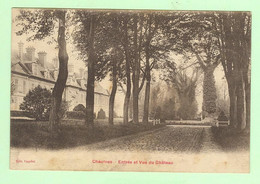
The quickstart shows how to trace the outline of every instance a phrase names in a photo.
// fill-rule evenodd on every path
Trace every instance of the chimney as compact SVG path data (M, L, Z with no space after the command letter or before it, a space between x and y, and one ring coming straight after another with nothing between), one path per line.
M26 48L27 56L29 61L35 61L35 48L33 47L28 47Z
M21 40L18 44L19 52L18 51L18 56L22 62L23 60L23 49L24 43L22 43Z
M47 53L45 52L39 52L38 54L39 62L45 69L46 66L46 64L47 60L46 62L47 58L46 60L47 56Z
M73 75L74 71L74 65L73 64L69 64L68 67L68 73L72 73Z

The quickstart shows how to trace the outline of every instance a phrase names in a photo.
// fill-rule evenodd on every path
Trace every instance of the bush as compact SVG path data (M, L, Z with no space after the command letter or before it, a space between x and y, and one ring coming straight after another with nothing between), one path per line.
M224 112L222 110L218 117L218 121L228 121L228 119Z
M30 90L28 94L24 97L24 100L20 107L21 110L25 110L27 112L21 111L11 112L11 117L13 114L13 117L17 115L22 116L35 118L37 120L49 120L50 111L51 105L51 91L38 85L37 87L32 90ZM59 119L62 119L65 115L68 108L68 104L67 102L63 100L61 104L59 113L58 114Z
M162 112L161 108L159 105L156 109L155 116L154 114L154 119L161 119L162 117L161 118L162 114L161 116Z
M106 117L105 111L101 108L99 112L98 111L97 119L105 119Z
M27 117L32 118L33 116L30 112L24 111L12 110L10 113L12 118L13 117Z
M74 107L73 111L80 111L85 112L86 110L85 106L82 104L78 104L78 105Z
M69 119L84 119L85 117L85 113L81 111L67 111L66 113L66 117Z
M48 120L50 111L51 103L51 91L41 87L42 86L38 86L32 90L30 90L28 94L24 97L24 101L23 102L20 106L20 109L28 112L31 113L36 120Z
M186 120L194 119L196 117L197 109L197 104L195 100L193 103L190 103L188 99L184 98L183 98L181 102L180 107L178 110L178 115L181 119Z
M60 110L58 114L59 119L63 119L66 115L66 113L69 107L68 102L67 103L64 99L61 104Z

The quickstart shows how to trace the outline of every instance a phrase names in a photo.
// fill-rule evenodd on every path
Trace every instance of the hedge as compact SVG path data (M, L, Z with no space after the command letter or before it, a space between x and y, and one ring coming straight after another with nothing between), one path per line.
M66 114L67 119L84 119L85 117L85 113L81 111L67 111Z
M26 111L12 110L10 112L11 117L28 117L32 118L34 116L32 114Z

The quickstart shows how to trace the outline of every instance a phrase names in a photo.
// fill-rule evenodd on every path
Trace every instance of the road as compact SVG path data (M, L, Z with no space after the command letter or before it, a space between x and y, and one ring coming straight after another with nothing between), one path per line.
M150 171L193 172L249 172L249 152L227 152L223 150L215 143L209 126L170 125L159 129L113 139L88 145L68 149L56 150L11 148L10 161L10 167L13 169L30 169L67 170L117 171ZM152 165L132 164L120 164L118 161L141 161L165 161L173 164L164 165L156 164ZM35 162L30 164L24 163L16 163L20 160L31 160ZM112 164L101 164L95 161L108 161Z
M156 151L179 152L192 152L211 151L215 151L220 149L216 144L213 139L210 128L209 126L203 126L175 125L170 125L163 128L152 131L137 134L114 139L94 144L88 145L81 148L91 150L98 150L115 151L119 150L130 151Z

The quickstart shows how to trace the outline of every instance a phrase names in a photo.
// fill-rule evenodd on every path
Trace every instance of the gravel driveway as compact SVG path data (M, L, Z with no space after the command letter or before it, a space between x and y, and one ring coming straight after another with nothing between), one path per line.
M185 126L179 125L170 125L163 128L151 131L141 133L137 134L114 139L81 147L82 149L93 150L100 150L115 151L119 150L130 151L156 151L179 152L198 152L210 149L210 150L215 149L220 149L214 142L211 136L210 126L195 126L183 125Z

